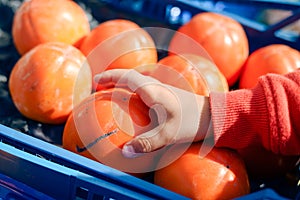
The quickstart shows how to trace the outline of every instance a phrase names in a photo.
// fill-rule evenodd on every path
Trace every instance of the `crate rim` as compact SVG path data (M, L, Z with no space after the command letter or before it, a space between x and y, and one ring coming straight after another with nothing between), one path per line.
M187 198L178 194L141 179L125 173L82 156L74 153L62 148L63 147L56 146L47 142L29 135L23 133L9 127L0 124L0 144L3 143L12 146L17 150L21 151L25 150L23 153L27 153L25 151L35 151L36 155L31 155L37 157L34 159L41 159L42 165L47 157L47 161L74 170L81 172L93 177L111 182L111 183L118 184L123 187L127 188L145 195L149 195L149 197L158 198L163 198L163 196L167 196L179 199L185 199ZM19 149L22 145L25 149ZM157 193L153 193L155 190Z
M232 18L238 21L244 28L249 40L253 42L253 44L250 43L250 52L252 52L256 49L273 43L282 43L290 46L300 51L300 35L290 31L282 30L281 29L298 20L300 20L300 2L296 2L273 0L209 0L203 0L206 2L210 2L215 5L212 7L206 7L192 0L140 0L140 2L147 3L147 7L142 11L131 8L130 5L125 5L126 0L96 0L96 2L103 3L114 9L148 18L153 20L157 20L167 24L176 29L183 25L182 23L171 23L168 19L168 14L165 7L171 6L180 8L191 12L193 17L196 13L205 12L215 12ZM292 10L294 14L271 25L267 25L240 15L236 13L226 11L216 8L217 3L221 3L225 4L238 4L245 7L250 6L254 6L264 8L271 8L285 10ZM83 0L89 4L90 0ZM97 12L97 8L91 8L96 10L95 15Z

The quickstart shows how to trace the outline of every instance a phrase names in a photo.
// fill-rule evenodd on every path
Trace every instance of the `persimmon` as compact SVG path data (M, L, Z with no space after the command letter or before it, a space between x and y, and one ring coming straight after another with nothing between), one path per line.
M239 88L250 88L255 86L257 82L259 77L268 73L285 74L296 70L300 68L300 54L297 50L292 48L287 45L281 44L272 44L267 46L259 48L249 55L249 57L244 65L243 70L240 76Z
M211 12L203 12L193 16L191 20L180 27L177 32L171 40L169 48L170 52L185 53L198 53L193 47L195 42L203 46L217 66L227 79L229 86L234 85L240 74L243 65L249 54L249 48L248 39L244 29L240 23L234 19L227 16Z
M60 124L66 121L74 106L91 93L92 85L92 80L91 71L86 61L86 57L76 48L72 45L59 42L50 42L38 45L22 56L16 63L11 72L9 79L9 90L13 101L18 110L25 116L29 118L43 123L54 124Z
M80 45L80 49L87 57L94 75L103 71L106 70L118 68L132 69L140 66L153 64L157 62L157 51L153 40L149 33L140 27L139 25L132 21L124 19L112 19L101 23L91 31L91 33L87 35Z
M209 92L213 91L217 91L221 92L228 91L228 84L224 76L213 62L204 57L193 54L183 54L179 55L169 55L161 59L156 66L151 70L143 72L157 79L164 83L202 95L208 96Z
M38 44L49 42L62 42L74 45L84 38L90 31L90 27L88 19L84 11L76 2L68 0L32 0L28 1L24 1L17 11L15 13L12 26L12 34L14 43L19 53L22 55Z
M193 143L178 159L166 166L155 171L154 178L154 183L162 187L192 199L204 199L208 200L219 199L231 199L248 194L250 190L249 180L245 165L239 154L232 150L223 148L212 148L206 156L200 156L199 152L201 147L208 148L208 146L203 146L202 143ZM169 152L166 157L162 156L159 163L163 163L167 161L170 156ZM172 150L176 155L177 151L181 152L180 146Z
M130 159L124 157L121 151L124 144L136 136L152 128L157 125L157 120L149 116L149 107L145 105L138 95L124 88L109 88L101 90L95 92L84 100L74 108L65 125L63 133L63 148L67 149L71 151L99 162L122 171L139 176L151 171L155 168L154 159L156 153L150 153L141 157Z

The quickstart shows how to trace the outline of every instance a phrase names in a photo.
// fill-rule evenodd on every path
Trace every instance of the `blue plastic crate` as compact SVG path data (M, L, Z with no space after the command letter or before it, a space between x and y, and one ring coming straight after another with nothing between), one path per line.
M54 200L54 199L44 194L39 191L32 188L27 185L9 177L5 175L1 174L0 175L0 199L7 200L14 200L12 199L18 200L16 199L23 200L30 200L34 199L39 200L39 199L48 200Z
M146 181L132 176L68 151L56 146L2 125L0 125L0 197L20 197L16 199L20 199L81 199L174 199L178 200L187 198ZM238 200L263 199L272 199L285 200L286 198L279 195L271 189L267 188L236 199ZM9 190L6 188L2 191L3 186L10 186ZM8 183L15 184L12 186Z
M39 135L33 137L10 128L6 126L0 125L0 180L0 199L8 195L21 195L38 199L45 199L49 198L62 199L166 199L186 199L186 198L157 186L148 181L139 179L68 151L50 143L55 141ZM271 43L283 43L300 50L300 36L280 29L300 19L300 3L271 0L225 0L221 1L215 0L141 0L77 0L77 2L82 3L90 9L93 17L98 21L119 17L132 19L144 27L153 26L165 27L175 29L186 22L194 15L200 12L210 11L225 14L238 20L244 27L250 42L250 51ZM293 15L271 26L260 23L252 17L261 11L268 8L288 10L292 11ZM286 199L271 189L267 188L252 193L243 197L238 198L239 200L256 199ZM11 45L4 46L1 42L0 49L0 65L2 61L9 65L13 64L17 58L14 49ZM13 16L10 11L6 13L1 11L4 15L0 16L0 28L11 30L6 18ZM12 109L1 101L0 115L3 119L6 115L15 114L16 110ZM55 127L54 131L61 131L61 127ZM174 9L181 12L174 16ZM52 130L52 126L42 126ZM34 135L31 131L24 130L29 133ZM18 187L6 187L14 185Z
M87 199L98 199L102 198L123 199L186 199L185 197L164 189L158 186L144 180L132 176L96 162L68 151L56 146L1 125L0 124L0 173L7 176L55 199L74 199L78 198Z
M276 43L286 44L296 49L300 50L300 34L281 29L300 19L300 2L290 1L268 0L100 0L94 1L84 0L88 5L91 4L91 8L95 17L100 20L117 17L127 17L139 22L142 26L155 24L155 20L157 25L166 25L171 28L177 28L191 19L191 17L200 12L214 12L226 15L235 19L243 25L250 42L250 51L269 44ZM292 15L285 18L271 25L266 25L253 16L259 15L264 9L277 9L291 11ZM116 11L109 14L102 15L103 9L103 5L107 5L110 9L114 9ZM138 21L140 17L143 17L147 20ZM125 14L133 14L129 16Z

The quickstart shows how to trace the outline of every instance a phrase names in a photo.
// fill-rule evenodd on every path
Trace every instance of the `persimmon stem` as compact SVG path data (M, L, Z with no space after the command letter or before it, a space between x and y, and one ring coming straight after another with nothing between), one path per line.
M107 133L104 133L106 134L100 136L93 141L87 145L82 147L80 147L77 145L76 144L76 149L78 153L81 153L87 150L92 147L98 142L103 139L106 138L115 133L120 129L117 128L112 131Z

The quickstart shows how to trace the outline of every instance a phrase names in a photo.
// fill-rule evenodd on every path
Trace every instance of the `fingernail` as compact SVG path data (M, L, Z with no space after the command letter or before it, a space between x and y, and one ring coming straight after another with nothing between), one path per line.
M98 83L101 78L102 78L102 74L100 72L98 75L97 73L94 77L94 81Z
M122 153L124 157L131 158L135 158L143 154L141 153L136 153L134 147L131 145L124 145L122 149Z

